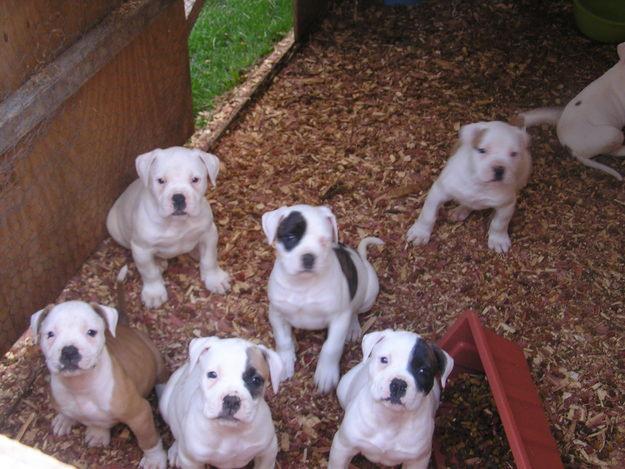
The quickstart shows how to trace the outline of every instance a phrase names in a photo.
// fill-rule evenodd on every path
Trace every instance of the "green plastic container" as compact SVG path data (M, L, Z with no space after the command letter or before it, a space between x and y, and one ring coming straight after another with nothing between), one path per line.
M607 43L619 43L625 41L625 0L573 0L574 6L574 14L577 25L581 32L590 38L597 41Z

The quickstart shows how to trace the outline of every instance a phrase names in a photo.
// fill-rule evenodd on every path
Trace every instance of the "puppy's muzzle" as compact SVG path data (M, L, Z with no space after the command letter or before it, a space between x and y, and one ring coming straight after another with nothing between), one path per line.
M234 418L234 416L241 407L241 401L239 397L232 395L228 395L223 398L222 406L222 410L220 416L222 418Z
M310 253L305 253L307 254L302 255L301 260L303 269L307 271L311 271L313 268L316 260L315 255L314 255Z
M401 399L406 395L407 387L407 383L403 379L395 378L391 382L389 386L390 396L389 401L394 404L401 404Z
M505 168L502 166L496 166L494 167L493 168L493 173L494 181L502 181L504 177L505 173Z
M78 369L78 364L82 358L77 348L72 345L64 346L61 351L60 362L63 366L63 369L68 371Z
M172 195L172 201L175 215L179 214L183 214L185 213L186 205L186 200L184 195L179 193Z

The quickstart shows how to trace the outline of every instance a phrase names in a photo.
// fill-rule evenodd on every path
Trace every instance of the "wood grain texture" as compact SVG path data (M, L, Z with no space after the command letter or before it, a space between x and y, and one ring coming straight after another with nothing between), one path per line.
M170 4L112 61L90 79L49 118L39 124L16 146L0 156L0 351L5 351L26 327L29 315L54 299L63 286L105 236L105 216L114 200L135 176L134 156L153 148L183 143L193 130L187 44L187 28L182 0Z

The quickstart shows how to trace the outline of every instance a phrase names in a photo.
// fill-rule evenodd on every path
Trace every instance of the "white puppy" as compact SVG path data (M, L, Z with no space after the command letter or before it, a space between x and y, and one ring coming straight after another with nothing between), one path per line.
M270 410L263 397L266 384L271 380L273 390L277 393L282 371L282 364L279 357L274 351L241 339L220 339L216 337L205 337L191 340L188 361L173 374L162 393L159 406L162 416L171 428L175 441L169 451L170 466L186 469L203 468L206 463L221 468L237 468L245 466L253 459L255 469L273 468L278 450L277 440Z
M40 310L31 316L31 328L36 342L40 341L51 376L50 384L52 400L58 412L52 423L54 435L67 435L76 422L87 425L85 442L90 446L107 446L110 441L110 428L121 422L130 427L144 453L139 467L150 469L166 469L167 458L153 420L151 406L145 398L151 391L157 381L165 380L166 376L161 357L148 337L140 331L118 323L117 309L93 303L89 304L79 301L70 301Z
M625 157L625 147L623 131L625 124L625 42L618 45L617 50L620 60L603 75L591 83L569 102L565 108L540 108L520 114L522 123L528 127L545 123L557 125L557 133L560 143L567 148L572 155L584 165L603 171L622 181L622 176L616 171L608 166L592 160L595 156L602 154Z
M402 464L404 469L427 468L431 453L436 411L439 405L441 391L454 365L454 361L446 352L422 339L417 333L387 330L365 334L362 342L363 360L342 377L337 390L337 394L341 405L345 410L345 416L333 440L329 461L329 469L348 469L350 460L359 452L372 462L390 466Z
M451 157L439 177L432 186L419 216L407 233L407 239L417 244L426 244L430 238L440 205L450 200L456 201L459 205L451 212L452 220L463 221L474 210L494 208L495 212L489 227L488 238L488 247L498 252L507 252L512 244L508 234L508 226L515 209L517 194L527 183L531 168L531 159L528 149L529 137L525 131L517 127L501 122L479 122L463 126L458 134L460 138Z
M143 303L148 307L158 307L167 300L167 293L162 276L167 259L186 253L199 257L201 277L207 289L215 293L224 294L229 288L229 277L217 264L217 248L218 236L211 209L204 195L207 188L207 174L214 187L219 169L219 161L217 157L199 150L180 147L157 149L136 157L136 167L139 178L132 183L116 201L107 216L107 228L112 237L121 245L132 250L132 254L143 281L141 296Z
M262 225L269 244L276 244L277 257L268 283L269 314L278 353L285 365L285 379L294 375L295 350L291 327L313 330L329 328L327 338L322 348L315 374L315 384L320 392L325 393L335 387L339 378L339 363L346 339L355 340L361 335L357 314L371 310L379 290L377 275L366 257L366 249L369 244L384 244L380 239L371 237L363 239L358 246L358 252L338 243L338 230L335 216L327 206L296 205L279 209L263 214Z

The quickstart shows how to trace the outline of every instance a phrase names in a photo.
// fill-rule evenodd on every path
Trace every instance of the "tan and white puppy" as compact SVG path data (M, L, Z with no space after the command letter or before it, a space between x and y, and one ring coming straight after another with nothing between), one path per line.
M619 61L600 77L588 85L563 108L542 108L520 113L521 122L528 127L545 123L556 125L558 138L562 145L566 147L573 156L584 165L601 170L619 180L623 179L619 173L608 166L591 159L602 154L625 157L625 144L623 130L625 126L625 42L617 46Z
M407 233L407 240L418 244L425 244L429 242L439 207L448 200L454 200L460 205L450 212L453 220L460 221L466 219L472 210L494 208L495 212L488 231L488 247L497 252L507 252L512 244L508 232L508 226L514 212L518 193L527 183L531 169L531 157L528 150L529 138L524 130L503 122L494 121L469 124L462 127L459 133L459 140L451 157L428 193L424 205L418 218Z
M141 296L143 303L150 308L157 307L166 301L168 296L162 276L167 259L187 253L199 258L201 278L209 291L223 295L229 288L229 275L218 267L217 250L218 235L210 206L204 195L207 188L207 175L214 187L219 170L219 161L216 156L199 150L180 147L172 147L167 149L157 149L136 157L136 167L139 178L130 185L115 202L107 217L107 228L111 236L121 245L132 250L132 254L143 281Z
M220 468L237 468L245 466L253 459L255 469L273 469L278 449L277 439L269 407L263 398L266 385L270 380L273 390L277 394L283 363L273 350L238 338L220 339L216 337L195 338L190 342L188 361L174 373L161 393L159 407L164 420L168 423L176 440L168 451L170 466L186 469L203 468L206 463Z
M380 239L371 237L363 238L356 251L338 242L338 230L335 216L328 207L317 207L306 205L294 205L265 213L262 218L262 225L269 244L275 245L277 257L268 283L269 315L278 352L285 366L285 379L294 375L295 349L291 328L295 327L309 330L328 329L328 334L321 351L314 377L317 388L322 393L328 392L335 387L339 379L339 364L345 341L358 339L360 335L359 314L370 310L380 290L375 270L365 256L368 244L384 244Z
M375 463L391 466L402 464L404 469L426 469L430 458L435 421L435 414L440 402L440 395L455 362L446 352L422 339L418 334L406 331L395 331L388 329L364 335L362 343L363 360L342 377L337 389L337 395L345 414L340 426L334 437L329 458L329 469L347 469L352 458L359 453Z
M87 426L85 440L88 446L107 446L110 441L110 430L116 423L124 423L131 428L144 454L139 466L148 469L164 469L167 465L167 458L154 423L151 407L146 398L157 382L165 382L166 374L162 360L154 345L144 333L119 323L117 309L97 304L78 301L70 301L47 307L31 316L31 327L35 341L40 343L51 377L50 385L52 401L58 412L52 423L53 433L58 436L66 435L77 422Z

